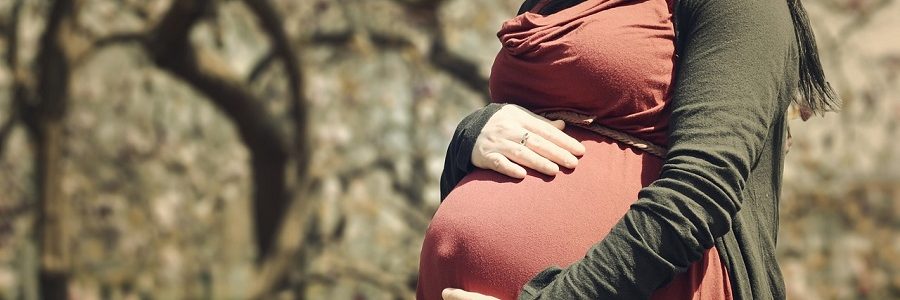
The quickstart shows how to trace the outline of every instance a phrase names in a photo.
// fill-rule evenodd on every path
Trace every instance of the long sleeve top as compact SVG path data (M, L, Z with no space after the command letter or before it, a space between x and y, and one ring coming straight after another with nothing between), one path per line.
M677 33L677 76L670 105L669 150L658 180L642 189L631 208L606 237L591 248L583 259L565 268L551 267L540 273L524 287L519 299L642 299L700 258L704 250L715 246L727 267L735 299L784 299L784 284L775 256L781 178L787 127L785 111L796 91L799 68L797 44L787 3L783 0L677 0L674 16ZM473 145L484 124L502 104L491 104L475 112L461 122L450 144L441 181L442 199L473 167L470 162Z

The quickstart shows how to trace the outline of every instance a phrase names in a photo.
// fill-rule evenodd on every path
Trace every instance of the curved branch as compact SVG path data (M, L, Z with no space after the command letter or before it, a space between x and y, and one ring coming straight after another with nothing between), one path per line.
M439 20L437 13L441 5L445 4L445 0L393 0L402 5L411 15L422 16L425 21L425 25L434 34L429 55L429 59L432 65L441 70L447 73L452 77L460 81L466 86L480 95L486 101L490 101L489 84L489 80L480 73L478 64L449 50L447 46L446 39Z
M289 90L291 97L290 112L295 124L294 149L297 159L297 167L296 172L302 183L305 179L309 162L309 153L307 142L308 130L307 126L308 110L303 94L303 76L297 56L298 52L291 44L287 34L284 29L281 17L268 0L244 0L245 5L255 14L262 27L272 41L273 46L272 53L282 58L289 81Z
M0 129L0 157L2 157L5 147L5 143L16 123L19 117L19 103L24 104L24 99L26 91L22 82L18 64L18 31L21 8L23 4L23 0L16 0L13 5L11 14L8 23L4 24L3 32L5 33L7 40L7 50L5 59L13 78L11 93L11 108L9 117Z
M124 32L122 33L116 33L105 36L96 40L92 47L95 51L107 47L121 44L136 43L140 43L147 39L147 33L143 32Z
M6 141L11 134L12 130L16 124L18 117L16 112L15 105L10 105L14 107L9 111L11 112L9 118L3 124L0 128L0 157L2 157L5 149L5 145Z
M299 202L294 204L293 209L301 209L302 213L311 205L310 201L299 197L305 193L309 186L309 176L308 171L311 154L308 143L308 106L303 94L303 76L297 56L298 52L292 45L283 27L281 17L268 0L245 0L244 3L256 17L264 32L269 36L273 47L270 52L257 66L250 75L250 80L254 79L258 73L277 57L281 59L286 71L290 96L289 110L294 126L294 132L292 148L296 166L294 171L296 176L294 198L298 198ZM291 245L282 245L269 253L263 253L271 257L261 256L258 262L262 271L254 287L254 299L267 292L285 277L288 270L282 260L293 258L299 250L299 240ZM276 229L273 233L276 238L289 222L281 217L273 220ZM270 242L277 243L274 237ZM286 206L277 209L285 210Z
M247 76L246 82L252 83L256 82L259 78L269 67L275 61L277 57L275 51L270 51L261 57L251 70Z
M7 38L7 48L6 58L7 65L14 71L11 73L15 74L15 70L19 67L17 66L18 58L18 32L20 15L24 0L16 0L11 8L12 10L9 20L7 24L3 24L5 28L1 31L4 32Z
M148 37L148 33L142 32L125 32L123 33L115 33L94 40L91 44L88 49L86 49L79 54L72 58L72 62L73 68L78 68L95 55L105 48L115 46L127 44L142 44Z
M442 38L443 34L438 34L435 38L429 58L433 65L449 74L480 95L486 101L490 101L489 83L488 79L481 75L477 64L466 59L448 50Z
M285 136L261 101L254 96L234 73L227 69L226 64L212 53L200 53L191 44L188 38L190 30L210 6L211 0L180 0L172 3L170 8L160 22L149 34L143 45L145 50L157 66L180 78L205 96L233 122L243 143L250 151L254 193L254 207L255 235L257 240L258 258L266 257L269 253L288 203L285 168L288 155Z

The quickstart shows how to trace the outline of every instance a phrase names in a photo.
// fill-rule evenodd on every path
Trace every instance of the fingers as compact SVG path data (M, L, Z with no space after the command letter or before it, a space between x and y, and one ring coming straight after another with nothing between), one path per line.
M576 167L578 162L577 158L567 150L562 148L539 135L535 134L530 135L525 145L539 155L561 166L572 169Z
M526 176L526 171L524 167L530 168L547 175L553 176L560 171L557 164L544 157L530 148L518 143L519 142L503 141L497 152L490 152L483 155L485 161L473 161L475 166L490 169L511 177L521 179ZM544 141L539 137L529 137L527 144L537 143L538 144L549 144L549 142ZM561 149L557 148L557 150L540 150L543 151L556 151L556 155L570 155L572 160L577 160L567 152Z
M497 300L497 298L485 295L472 292L465 291L460 289L447 288L442 291L442 299L445 300Z
M565 128L565 121L559 120L551 121L539 115L534 115L532 116L544 122L527 122L522 125L527 129L541 136L565 150L574 155L579 156L583 155L586 150L582 144L577 140L568 135L561 130Z
M521 179L525 178L526 174L526 170L521 166L510 161L507 157L500 153L493 152L485 155L485 159L487 160L486 165L480 166L477 163L476 166L493 170L510 177Z
M565 127L565 121L561 120L552 120L552 121L545 118L541 117L542 118L547 122L554 126L556 128L560 130L563 130Z
M526 146L515 142L507 141L504 146L502 154L506 156L508 159L521 165L535 170L541 173L552 176L559 172L559 168L557 164L540 155Z
M493 170L508 176L521 179L526 176L526 168L530 168L547 175L554 176L559 172L560 167L575 168L578 162L577 156L584 155L585 151L584 145L562 131L566 125L564 121L560 120L551 121L515 105L510 104L503 107L488 120L476 140L472 154L471 161L476 167Z

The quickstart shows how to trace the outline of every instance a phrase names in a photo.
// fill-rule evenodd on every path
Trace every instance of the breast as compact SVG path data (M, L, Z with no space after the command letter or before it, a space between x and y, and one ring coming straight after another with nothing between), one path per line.
M495 60L490 81L492 101L518 104L534 110L555 109L574 110L594 116L602 124L665 145L665 132L668 119L664 109L674 77L674 29L668 3L660 0L648 1L589 1L547 17L527 13L505 22L498 35L503 46Z

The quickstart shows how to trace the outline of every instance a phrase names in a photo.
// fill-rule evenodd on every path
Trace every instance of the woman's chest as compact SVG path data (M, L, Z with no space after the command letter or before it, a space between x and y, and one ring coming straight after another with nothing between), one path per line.
M671 84L674 67L674 30L668 5L663 1L602 1L590 0L553 15L544 17L527 13L505 23L498 35L503 46L495 60L491 77L491 91L493 100L501 102L513 102L536 109L561 107L583 111L599 117L628 115L648 110L655 110L664 103Z

